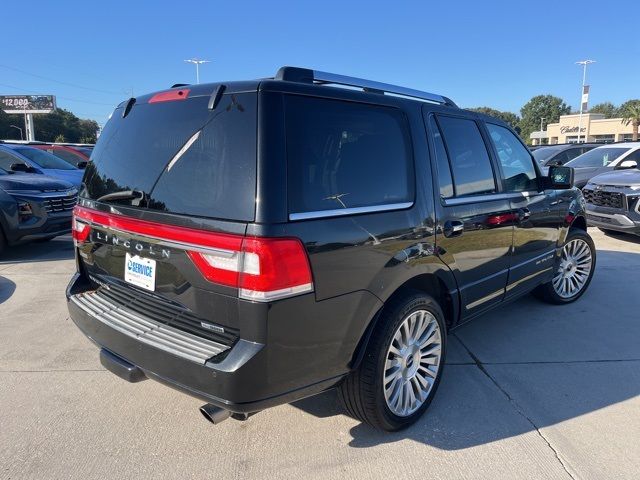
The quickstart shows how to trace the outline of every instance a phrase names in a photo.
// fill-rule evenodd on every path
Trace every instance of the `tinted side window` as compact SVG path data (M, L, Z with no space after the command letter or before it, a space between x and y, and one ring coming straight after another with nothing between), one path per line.
M630 160L635 161L640 164L640 149L638 150L637 150L628 155L623 161Z
M565 162L573 159L585 152L586 150L582 148L573 148L566 151L566 158Z
M439 184L440 194L442 198L449 198L454 196L452 175L442 135L435 119L432 115L430 118L430 128L434 142L434 146L436 159L438 180Z
M488 123L486 125L493 143L497 152L504 176L506 190L519 192L523 191L538 190L537 176L530 153L515 136L513 133L506 128L496 125Z
M400 203L412 201L414 193L413 168L410 144L405 117L401 112L393 108L330 100L291 96L285 99L286 139L288 166L288 199L290 212L297 213Z
M477 125L473 120L443 116L437 118L441 127L452 168L455 192L456 196L492 193L496 191L493 171L487 150Z
M20 159L4 151L0 150L0 168L1 168L7 171L11 171L10 166L15 163L23 164L24 162Z

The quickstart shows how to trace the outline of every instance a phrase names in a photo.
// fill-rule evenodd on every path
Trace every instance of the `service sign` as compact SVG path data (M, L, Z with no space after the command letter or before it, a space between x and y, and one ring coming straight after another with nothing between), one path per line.
M56 108L55 96L51 95L7 95L3 96L0 96L0 108L6 113L20 114L29 113L49 113Z

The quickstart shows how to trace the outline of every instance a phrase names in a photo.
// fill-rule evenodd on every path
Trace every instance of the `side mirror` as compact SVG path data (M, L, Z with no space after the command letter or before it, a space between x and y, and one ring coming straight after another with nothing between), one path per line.
M10 170L16 172L30 173L34 171L34 169L23 163L14 163L10 165Z
M77 164L77 168L80 169L85 169L87 167L88 163L87 161L79 161Z
M574 172L573 168L564 166L550 166L548 174L548 184L550 188L555 189L571 189L574 184Z
M638 167L637 161L633 160L625 160L615 167L615 169L633 169Z

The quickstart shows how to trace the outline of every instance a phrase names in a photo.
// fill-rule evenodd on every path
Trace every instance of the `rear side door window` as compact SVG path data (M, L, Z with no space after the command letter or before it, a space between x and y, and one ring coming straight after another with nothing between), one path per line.
M289 213L318 212L365 207L405 208L414 199L413 161L407 120L402 112L396 108L325 99L296 96L285 97L286 142L288 169L288 195Z
M506 191L513 192L538 191L538 184L536 171L533 163L533 159L530 153L511 131L504 127L487 122L486 126L495 149L502 169Z
M493 170L488 152L478 126L474 120L463 118L444 116L439 115L437 119L450 165L453 179L454 196L461 196L496 193L496 185ZM442 163L438 158L438 166ZM438 175L443 168L439 168ZM436 151L438 150L436 140Z

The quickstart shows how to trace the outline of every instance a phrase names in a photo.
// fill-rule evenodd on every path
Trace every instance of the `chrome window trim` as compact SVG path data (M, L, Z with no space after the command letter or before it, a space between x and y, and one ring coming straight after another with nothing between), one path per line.
M291 213L289 215L289 220L293 221L326 218L369 213L375 213L406 209L413 206L415 202L400 202L402 203L397 203L382 205L377 205L362 207L357 207L341 209L337 209L318 211Z
M455 197L444 199L442 199L444 206L451 206L462 205L472 203L487 202L492 201L517 199L526 198L537 195L542 195L544 192L532 191L526 191L524 192L507 192L492 194L480 195L476 195L465 197Z

